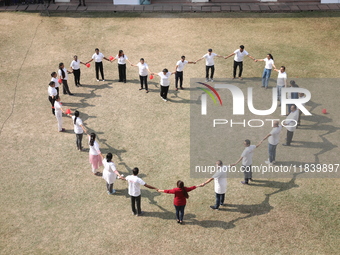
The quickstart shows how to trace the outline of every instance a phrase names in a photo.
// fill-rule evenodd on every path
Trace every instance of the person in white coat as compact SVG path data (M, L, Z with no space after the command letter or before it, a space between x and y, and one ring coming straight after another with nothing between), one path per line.
M121 179L123 176L118 172L114 163L113 161L112 163L112 153L108 153L106 156L106 160L102 154L101 153L102 161L104 168L102 178L106 181L107 185L107 192L109 195L113 195L116 191L117 190L113 189L113 185L117 177Z

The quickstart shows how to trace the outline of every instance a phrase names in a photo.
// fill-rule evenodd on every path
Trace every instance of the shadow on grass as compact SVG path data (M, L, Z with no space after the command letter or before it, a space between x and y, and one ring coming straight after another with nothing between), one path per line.
M270 197L278 193L294 188L299 187L295 182L298 175L303 173L295 173L292 179L288 182L284 182L261 180L254 180L254 184L250 186L268 187L278 189L270 194L265 194L265 199L261 203L257 204L246 205L238 204L226 204L220 207L217 213L230 212L234 212L243 214L247 214L246 215L235 219L228 222L219 220L204 220L200 221L195 219L186 217L187 218L186 225L198 225L205 228L221 228L227 230L235 227L235 223L242 220L256 216L263 215L269 213L274 207L270 205Z

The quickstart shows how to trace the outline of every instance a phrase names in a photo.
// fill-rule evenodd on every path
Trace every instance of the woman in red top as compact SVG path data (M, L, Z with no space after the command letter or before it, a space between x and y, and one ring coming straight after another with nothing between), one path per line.
M183 224L184 208L185 210L186 201L189 197L188 192L189 192L197 188L202 186L198 185L199 186L186 187L184 186L184 182L178 179L177 184L177 188L176 188L169 190L156 190L159 192L167 193L171 194L175 194L174 201L174 207L175 205L176 213L177 223Z

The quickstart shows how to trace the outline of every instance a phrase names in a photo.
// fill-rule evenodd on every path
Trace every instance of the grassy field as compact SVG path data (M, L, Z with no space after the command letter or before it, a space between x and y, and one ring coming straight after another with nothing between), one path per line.
M312 179L300 178L263 180L256 185L242 186L239 179L228 179L227 206L218 211L213 211L208 207L214 203L213 183L191 192L186 209L185 226L176 225L172 196L144 188L142 192L142 208L145 213L143 217L132 217L126 183L116 180L117 194L108 197L104 179L92 175L87 152L78 152L75 148L75 137L71 120L64 116L65 133L59 133L47 99L47 89L51 71L57 71L59 61L68 67L75 53L83 63L90 60L96 46L105 56L116 55L121 48L134 64L143 56L153 72L159 72L165 67L173 71L177 60L184 54L190 62L203 56L209 48L224 56L230 54L242 43L254 58L264 58L269 51L273 54L277 66L286 65L289 78L340 78L340 71L336 68L340 57L340 20L337 13L279 14L92 14L61 14L45 17L30 13L0 13L0 51L1 55L0 70L1 81L0 120L1 143L0 190L0 254L9 254L336 254L339 249L339 179ZM75 88L72 74L68 84L75 96L60 96L65 108L81 111L80 116L89 130L98 133L100 147L103 153L112 152L119 171L127 176L135 166L140 167L140 176L149 184L162 189L172 189L180 178L188 186L200 184L204 179L190 178L190 121L190 90L175 92L173 77L169 96L170 102L160 100L158 78L149 81L150 93L139 91L138 68L127 67L127 84L118 83L117 64L104 61L104 67L106 82L96 82L93 65L90 69L82 67L81 88ZM336 115L340 105L337 99L338 86L320 85L311 87L312 101L307 107L311 109L314 117L310 119L303 117L304 127L293 136L306 146L278 149L278 157L295 163L304 162L338 163L340 122ZM217 59L215 78L230 80L232 76L232 60ZM204 77L204 61L185 67L184 86L189 87L190 78ZM262 76L263 64L245 59L243 77L253 78ZM241 141L225 159L230 163L236 161L241 153L244 134L235 132L232 139ZM267 146L261 146L255 154L257 163L266 159ZM268 133L269 129L261 129L253 139L258 140ZM327 108L329 115L321 115L321 108ZM271 82L273 86L276 76L273 72Z

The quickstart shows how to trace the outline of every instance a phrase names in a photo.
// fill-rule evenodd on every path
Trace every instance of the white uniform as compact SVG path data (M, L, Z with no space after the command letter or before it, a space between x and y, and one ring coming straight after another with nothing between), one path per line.
M63 125L62 114L61 106L60 102L56 101L54 102L55 114L58 124L58 131L62 131L62 123Z

